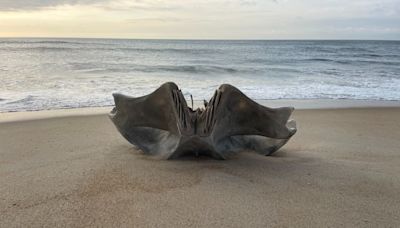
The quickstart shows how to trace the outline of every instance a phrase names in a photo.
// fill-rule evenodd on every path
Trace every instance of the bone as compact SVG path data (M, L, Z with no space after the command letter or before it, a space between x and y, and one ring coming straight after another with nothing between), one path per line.
M170 159L189 154L196 155L205 155L220 159L226 159L238 152L251 150L263 155L270 155L286 144L289 139L297 132L296 121L289 119L294 107L270 108L260 105L249 98L234 86L227 84L221 85L204 108L193 110L188 106L181 91L175 83L167 82L152 93L146 96L136 98L114 93L115 107L108 115L118 130L128 141L141 149L144 153L156 156L162 159Z

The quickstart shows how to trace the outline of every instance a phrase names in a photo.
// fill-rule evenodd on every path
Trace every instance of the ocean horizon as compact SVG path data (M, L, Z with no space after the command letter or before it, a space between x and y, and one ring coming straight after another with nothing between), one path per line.
M219 86L226 83L234 85L252 99L342 99L383 101L400 100L400 41L374 40L213 40L145 39L39 38L0 38L0 112L106 106L113 105L112 93L118 92L133 96L140 96L148 94L165 82L172 81L178 84L187 99L192 95L195 100L208 100Z

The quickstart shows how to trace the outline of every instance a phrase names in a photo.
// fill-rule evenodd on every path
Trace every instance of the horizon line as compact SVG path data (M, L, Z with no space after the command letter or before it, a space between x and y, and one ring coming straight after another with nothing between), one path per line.
M400 39L346 39L330 38L326 38L322 39L318 38L300 39L296 38L290 39L292 38L281 38L283 39L277 38L249 38L237 39L233 38L229 39L223 38L132 38L110 37L52 37L42 36L44 37L38 36L34 37L26 36L17 37L9 36L3 36L5 37L0 36L0 39L92 39L115 40L169 40L184 41L182 40L191 41L400 41Z

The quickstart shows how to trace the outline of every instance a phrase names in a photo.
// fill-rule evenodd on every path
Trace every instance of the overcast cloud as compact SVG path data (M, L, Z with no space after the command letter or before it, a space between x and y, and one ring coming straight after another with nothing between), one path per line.
M0 36L61 36L98 37L145 38L185 38L284 39L400 39L400 0L307 0L182 0L0 0Z
M0 3L0 10L7 11L11 11L32 10L38 10L42 8L51 7L69 4L67 5L84 4L92 4L102 2L102 0L48 0L1 0ZM103 0L103 2L107 1L109 0Z

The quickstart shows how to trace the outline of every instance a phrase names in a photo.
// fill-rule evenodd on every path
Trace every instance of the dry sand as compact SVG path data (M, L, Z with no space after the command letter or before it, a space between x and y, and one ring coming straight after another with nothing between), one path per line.
M189 158L171 161L158 161L143 155L123 139L105 115L94 115L61 117L0 123L0 227L53 227L58 226L81 227L93 226L114 227L337 227L400 227L400 133L400 108L362 108L358 109L312 110L295 111L294 117L297 121L299 130L292 140L273 156L265 157L247 152L242 153L225 162L204 158Z

